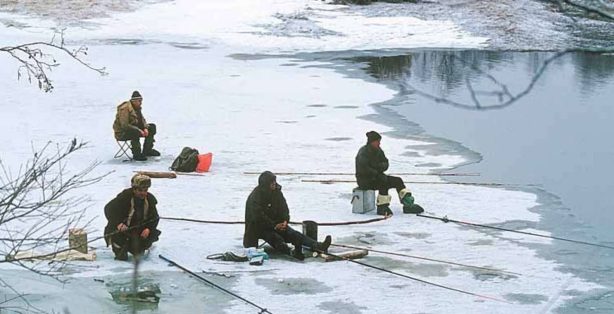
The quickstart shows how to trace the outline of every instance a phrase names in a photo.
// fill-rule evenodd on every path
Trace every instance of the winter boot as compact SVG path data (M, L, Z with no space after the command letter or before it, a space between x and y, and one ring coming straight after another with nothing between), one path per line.
M156 156L154 157L160 156L160 152L156 151L158 150L153 149L153 140L151 140L148 138L146 138L143 147L143 155L148 156Z
M115 255L115 260L126 261L128 260L127 249L127 245L123 246L125 247L120 247L118 244L114 243L112 243L112 249Z
M398 192L399 198L400 201L403 206L403 212L406 213L411 213L412 207L414 203L414 199L411 192L408 190L404 188Z
M132 149L133 159L137 161L146 161L147 159L145 155L141 153L141 147L140 142L137 138L137 140L133 140L131 144L132 145Z
M156 157L162 155L158 151L152 148L148 150L145 150L143 155L148 156Z
M327 253L332 241L332 239L330 235L328 235L324 238L326 239L322 242L316 242L314 246L315 246L314 249L315 252L322 252Z
M305 257L303 253L302 242L298 242L293 245L295 245L294 250L293 250L291 255L295 258L300 261L302 261L306 258Z
M402 189L399 193L399 198L401 202L403 205L403 212L407 214L418 214L424 212L423 208L420 206L414 203L414 199L410 191L406 189Z
M409 214L419 214L424 212L424 210L420 205L416 204L409 205L411 206L404 205L403 210L404 213Z
M390 195L379 195L378 194L376 203L377 207L377 213L378 215L389 216L393 215L393 214L389 206L392 198Z

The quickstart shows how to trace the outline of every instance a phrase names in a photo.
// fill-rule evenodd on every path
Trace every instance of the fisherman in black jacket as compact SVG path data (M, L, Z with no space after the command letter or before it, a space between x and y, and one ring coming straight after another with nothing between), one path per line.
M299 260L303 260L302 247L304 245L314 251L326 252L331 243L331 236L326 236L325 242L318 242L291 228L288 224L290 220L288 206L281 190L281 185L277 184L275 175L269 171L265 171L259 176L258 185L251 193L246 201L245 222L245 231L242 245L246 248L258 246L258 240L262 239L268 243L277 250L285 254L291 255ZM295 249L293 253L286 243L292 243Z
M151 185L151 180L147 175L137 174L132 178L131 183L132 187L124 190L106 205L104 209L108 223L105 229L105 240L107 244L111 246L117 260L128 260L127 251L136 256L142 254L145 250L150 248L153 242L157 241L161 232L157 228L159 220L159 216L156 208L157 200L148 190Z
M367 144L360 148L355 159L356 177L358 185L361 190L379 190L376 203L377 207L377 214L388 216L393 214L389 206L392 198L388 193L389 188L395 188L399 196L399 200L403 205L403 212L417 214L424 211L420 206L414 203L414 199L410 191L406 187L403 181L400 177L386 175L384 172L388 170L389 162L380 146L382 136L373 130L366 133L367 139Z

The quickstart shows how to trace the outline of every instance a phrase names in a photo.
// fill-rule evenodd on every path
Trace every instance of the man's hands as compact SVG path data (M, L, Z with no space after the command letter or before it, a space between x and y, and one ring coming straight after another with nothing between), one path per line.
M128 226L123 223L121 223L117 225L117 230L121 232L124 232L128 230Z
M143 137L147 137L148 135L148 129L146 128L142 130L141 131L141 136Z
M278 231L284 231L286 230L288 226L288 222L286 221L279 223L275 225L274 229Z
M129 229L127 225L123 223L121 223L117 225L117 230L120 232L125 232ZM140 234L140 237L144 239L148 238L150 234L150 230L149 228L145 228Z

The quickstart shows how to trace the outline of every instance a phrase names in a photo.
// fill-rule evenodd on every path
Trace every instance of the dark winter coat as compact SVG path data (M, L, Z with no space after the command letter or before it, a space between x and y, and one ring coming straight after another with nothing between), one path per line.
M134 207L135 202L133 200L134 196L132 188L128 188L119 193L114 199L107 203L104 209L108 223L105 229L105 235L111 234L117 231L117 225L123 223L129 227L136 227L130 230L139 233L147 227L150 231L150 237L152 242L157 240L160 232L157 228L159 217L156 206L157 202L156 198L149 192L143 205L143 217L137 217L139 216ZM104 236L108 246L110 243L110 237ZM131 212L134 212L131 217Z
M389 168L389 163L384 153L380 148L375 148L368 143L359 149L355 159L356 177L359 188L366 190L371 189L377 189L386 179L384 172Z
M276 183L276 189L271 191L269 186L275 177L260 176L259 180L259 184L251 193L247 199L246 203L245 218L245 231L243 239L243 245L245 248L252 247L256 247L262 231L267 230L274 230L275 225L282 222L290 220L288 206L281 190L283 188Z

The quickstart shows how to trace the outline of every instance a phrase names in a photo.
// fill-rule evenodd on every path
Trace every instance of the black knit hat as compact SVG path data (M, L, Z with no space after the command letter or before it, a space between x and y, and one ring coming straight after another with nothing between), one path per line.
M370 131L366 133L367 139L367 143L370 143L376 141L381 140L381 135L375 131Z
M141 94L137 91L135 91L137 90L133 91L131 98L131 100L142 99L142 98Z
M258 181L260 187L265 189L269 187L271 183L275 182L276 180L276 175L269 171L264 171L264 172L260 174Z

